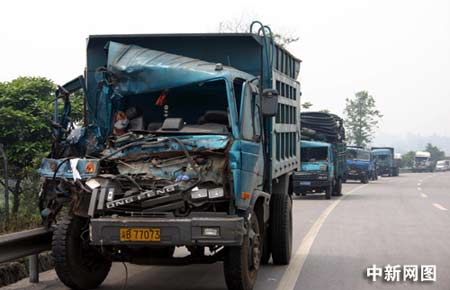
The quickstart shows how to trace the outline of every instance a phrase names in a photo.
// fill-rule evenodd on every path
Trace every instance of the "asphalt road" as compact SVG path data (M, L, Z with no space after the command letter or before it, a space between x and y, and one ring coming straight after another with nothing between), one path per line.
M450 289L450 186L450 173L425 173L423 174L404 174L399 177L382 178L365 186L355 182L344 184L344 197L325 201L321 195L312 195L305 197L296 197L294 201L294 242L292 263L288 266L265 266L259 271L256 290L289 290L293 289L310 290L327 290L336 289L343 290L384 289ZM198 265L178 267L164 267L128 265L128 280L126 289L221 290L226 289L221 263L210 265ZM379 278L375 283L366 277L366 269L374 264L380 267L388 265L436 265L437 273L436 282L386 282ZM41 284L29 285L25 280L4 289L42 289L55 290L66 289L57 279L53 271L41 274ZM121 289L124 284L125 270L123 264L114 264L113 269L101 289ZM184 251L178 250L177 254L182 255Z

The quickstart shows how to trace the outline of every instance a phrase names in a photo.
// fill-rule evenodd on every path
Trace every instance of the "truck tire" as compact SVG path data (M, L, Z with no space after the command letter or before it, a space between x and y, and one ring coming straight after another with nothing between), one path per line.
M361 180L361 183L365 184L369 183L369 179L367 175L367 174L363 176Z
M290 196L286 194L272 194L270 202L271 209L270 216L271 240L272 260L275 265L285 265L289 264L291 258L292 246L292 200Z
M333 195L334 196L342 196L342 179L339 178L336 183L334 188Z
M52 253L54 260L56 273L60 280L67 286L72 289L77 289L81 290L97 288L106 278L111 268L111 261L108 260L83 240L82 236L85 232L88 233L88 219L76 216L65 214L58 222L55 230L53 234L52 247Z
M256 281L257 273L260 267L262 247L263 243L260 234L260 226L257 217L253 211L251 215L249 232L244 237L243 244L240 246L231 246L225 248L224 264L224 273L227 286L229 290L252 290Z
M329 199L327 200L331 199L332 193L333 195L333 184L331 183L327 188L325 191L325 199Z
M266 228L264 235L263 245L261 259L261 264L264 265L268 264L269 261L271 256L270 233L270 228Z

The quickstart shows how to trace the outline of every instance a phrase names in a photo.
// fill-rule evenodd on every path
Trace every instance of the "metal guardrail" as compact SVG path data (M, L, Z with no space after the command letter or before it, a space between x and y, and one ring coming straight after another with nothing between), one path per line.
M51 249L52 231L43 227L40 228L13 233L0 236L0 263L8 262L25 257L30 256L29 262L30 282L37 283L39 280L39 271L38 254L44 251L47 251Z

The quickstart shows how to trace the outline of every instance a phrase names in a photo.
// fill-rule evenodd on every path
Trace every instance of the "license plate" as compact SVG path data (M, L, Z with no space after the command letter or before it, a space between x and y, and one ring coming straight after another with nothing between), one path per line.
M350 172L352 173L350 174L357 174L358 172L354 170Z
M160 229L158 228L120 228L120 241L141 241L145 242L152 241L160 241Z
M309 181L302 181L301 180L300 185L310 186L311 184L311 182Z

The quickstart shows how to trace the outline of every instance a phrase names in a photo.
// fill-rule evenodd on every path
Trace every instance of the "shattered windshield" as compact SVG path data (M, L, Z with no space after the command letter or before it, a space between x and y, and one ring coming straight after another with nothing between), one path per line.
M152 132L156 132L161 129L165 120L169 118L181 118L183 126L178 131L194 133L215 133L224 134L230 131L226 85L224 80L213 81L196 83L180 87L150 93L131 95L124 97L118 107L119 109L114 114L114 123L113 134L117 135L121 135L125 133L129 130L144 130Z

